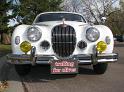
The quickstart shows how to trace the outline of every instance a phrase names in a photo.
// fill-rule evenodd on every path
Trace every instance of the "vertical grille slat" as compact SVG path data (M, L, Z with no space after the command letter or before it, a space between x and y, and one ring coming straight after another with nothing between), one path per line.
M64 46L65 51L65 55L67 55L68 54L66 48L66 43L64 44L65 48ZM65 27L65 31L66 29L67 31L67 27ZM65 36L65 40L66 42L66 37L68 36ZM65 32L65 34L67 34L66 31Z
M70 44L68 44L68 54L70 50ZM69 32L68 30L68 34L70 34L70 31ZM67 39L70 40L70 37ZM69 26L69 31L70 29L70 28Z
M63 27L62 25L57 25L59 26L55 26L52 31L52 43L53 45L52 46L55 53L60 57L67 57L73 54L75 48L76 42L76 34L74 28L70 26Z
M60 48L62 57L63 57L63 36L59 34L61 36L61 40L58 42L62 42L61 45L61 50ZM59 27L61 31L61 34L63 34L63 29Z

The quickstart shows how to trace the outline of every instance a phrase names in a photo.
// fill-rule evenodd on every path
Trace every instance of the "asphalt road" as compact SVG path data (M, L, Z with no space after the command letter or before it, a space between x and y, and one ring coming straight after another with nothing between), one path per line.
M80 72L77 76L67 75L50 75L49 66L37 66L33 67L29 75L28 75L24 77L19 77L15 71L14 68L14 66L6 63L6 61L5 57L1 58L0 61L0 80L8 80L9 86L7 90L7 92L124 92L124 43L116 43L115 46L114 52L119 53L119 59L117 63L110 63L108 69L105 74L101 75L97 75L93 72L92 67L93 66L82 66L79 68L79 72Z

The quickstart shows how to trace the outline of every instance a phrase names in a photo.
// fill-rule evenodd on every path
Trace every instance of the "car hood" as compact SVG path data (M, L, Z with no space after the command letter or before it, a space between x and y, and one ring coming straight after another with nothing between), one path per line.
M33 24L33 25L44 26L54 27L54 26L63 24L72 26L73 27L82 26L86 26L90 24L82 22L70 21L49 21L47 22L42 22Z

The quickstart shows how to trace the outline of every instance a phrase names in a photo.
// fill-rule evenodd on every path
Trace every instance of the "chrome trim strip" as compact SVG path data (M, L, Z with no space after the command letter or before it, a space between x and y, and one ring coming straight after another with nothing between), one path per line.
M116 62L118 60L116 59L101 59L97 61L99 62L97 63L104 62Z
M31 55L22 55L8 54L7 57L9 63L16 64L32 64L33 66L32 62L32 60L30 56ZM118 54L114 53L111 53L111 54L98 54L98 55L101 59L98 58L96 63L111 62L116 62L118 58ZM78 54L80 55L75 55L71 58L69 59L75 59L79 61L79 64L83 64L87 63L94 64L92 59L91 56L93 55L88 55ZM43 55L39 56L35 56L36 60L35 63L38 64L49 64L49 61L52 60L57 60L54 58L57 58L53 55ZM110 55L110 58L109 59L104 57L109 57L109 55ZM102 58L103 57L105 58Z

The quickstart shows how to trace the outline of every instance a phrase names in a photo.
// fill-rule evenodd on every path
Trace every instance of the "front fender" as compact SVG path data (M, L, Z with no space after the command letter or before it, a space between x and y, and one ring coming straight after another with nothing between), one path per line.
M25 33L27 29L30 25L20 25L18 26L17 26L13 32L11 40L12 52L16 54L22 53L22 51L20 51L20 49L18 45L15 45L15 37L18 36L19 36L20 40L20 41L19 45L24 39L28 39L24 37L27 37L25 35L27 34Z
M105 53L112 53L113 52L114 44L113 34L111 30L106 26L102 25L95 25L94 27L98 29L100 32L100 36L99 40L105 41L105 39L108 35L111 41L112 42L108 45L107 46L107 51L106 49Z

